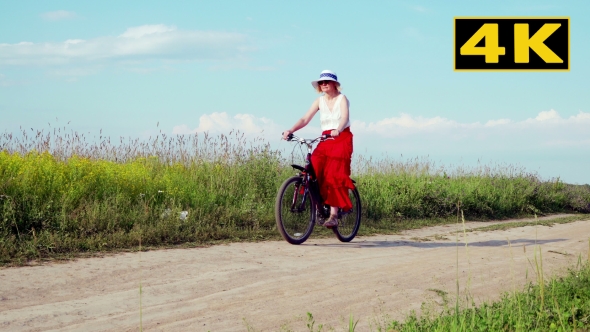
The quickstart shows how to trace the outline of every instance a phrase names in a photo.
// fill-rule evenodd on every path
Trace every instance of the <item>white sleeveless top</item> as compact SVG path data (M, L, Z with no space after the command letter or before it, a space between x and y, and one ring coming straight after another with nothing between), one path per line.
M319 102L320 119L322 131L334 129L338 128L340 122L341 116L341 112L340 108L342 95L341 93L336 99L332 110L330 110L325 100L325 96L321 96ZM348 121L342 130L350 126L350 118ZM349 102L346 98L347 105L349 106Z

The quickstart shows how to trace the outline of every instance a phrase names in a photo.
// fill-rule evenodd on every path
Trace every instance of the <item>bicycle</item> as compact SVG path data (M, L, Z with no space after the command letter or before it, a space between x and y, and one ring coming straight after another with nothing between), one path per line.
M325 204L320 194L319 185L311 161L312 146L318 141L328 139L331 135L323 135L313 139L305 139L289 134L287 141L294 141L300 144L305 144L308 150L304 167L296 164L290 166L299 171L298 175L289 178L283 182L278 191L275 206L275 217L278 229L284 239L288 242L296 245L305 242L311 234L315 225L322 225L330 216L330 206ZM353 208L348 211L338 210L338 226L330 227L338 239L343 242L350 242L356 235L359 229L361 220L361 202L359 193L354 180L351 181L355 184L355 189L349 189L349 195Z

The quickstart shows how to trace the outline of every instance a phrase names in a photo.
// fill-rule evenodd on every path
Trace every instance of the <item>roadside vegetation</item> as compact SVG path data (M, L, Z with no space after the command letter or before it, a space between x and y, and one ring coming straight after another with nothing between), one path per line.
M457 264L457 287L455 295L439 289L428 289L435 292L441 297L442 303L436 302L422 303L421 312L411 311L403 321L391 320L387 314L383 317L369 320L370 331L384 332L481 331L590 331L590 239L589 237L587 255L579 254L576 265L569 267L567 271L547 278L543 269L543 259L541 245L534 245L533 259L528 259L534 279L523 286L513 285L512 291L502 293L499 300L478 302L470 294L469 281L464 291L459 290L459 270ZM316 322L312 313L308 312L306 325L309 332L335 331L334 327ZM535 217L535 222L511 223L506 227L539 226L550 226L550 224L538 221ZM355 331L359 321L350 313L349 324L342 330ZM567 223L576 217L554 218L555 223ZM246 322L247 331L255 332L256 328ZM293 331L288 325L284 325L280 331ZM465 220L462 214L463 232L470 231L465 228ZM480 227L475 230L487 230L489 227ZM527 268L527 281L530 274ZM506 229L502 227L489 230ZM469 244L465 243L466 249Z
M21 264L34 260L119 250L137 250L140 241L143 248L184 245L205 245L222 241L253 241L279 238L275 225L273 210L276 192L283 180L295 173L289 164L302 162L301 155L274 150L264 140L249 140L237 132L214 137L206 135L168 136L161 134L143 141L130 139L113 142L107 137L87 138L64 127L45 131L23 130L15 135L7 133L0 136L0 264ZM408 228L452 222L460 208L468 220L489 220L563 212L590 213L590 186L573 186L556 179L544 180L535 174L511 165L482 166L474 169L446 169L424 159L400 161L389 158L373 159L354 155L353 176L360 190L363 207L363 223L360 234L393 232ZM328 233L317 230L316 235Z
M544 280L541 261L536 261L536 283L529 282L522 289L503 293L500 299L493 302L484 302L477 306L472 303L454 304L448 299L453 296L439 290L445 304L441 312L423 312L419 315L414 312L410 313L404 321L381 319L370 324L370 331L383 332L403 332L462 331L466 332L479 331L586 331L590 330L590 262L583 262L580 257L576 266L569 269L565 275L553 277L548 280ZM306 326L309 332L320 332L337 331L334 327L316 322L312 313L308 312ZM348 326L338 330L354 332L358 322L351 314ZM245 321L248 332L258 331L253 325ZM288 326L281 328L281 331L293 331Z
M522 291L504 293L501 300L473 307L458 309L448 309L439 315L425 315L419 316L413 313L403 322L393 321L387 327L378 329L378 331L394 331L398 332L413 331L578 331L587 331L590 327L590 267L587 263L573 268L564 276L551 278L548 282L540 279L538 284L529 283Z

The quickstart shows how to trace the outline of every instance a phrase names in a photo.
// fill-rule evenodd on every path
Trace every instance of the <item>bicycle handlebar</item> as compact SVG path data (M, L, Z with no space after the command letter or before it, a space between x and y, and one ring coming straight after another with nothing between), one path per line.
M316 142L318 140L324 140L329 138L332 137L330 134L325 134L318 137L314 139L306 139L296 136L292 133L288 135L286 140L289 141L296 141L302 143L308 144L312 144Z

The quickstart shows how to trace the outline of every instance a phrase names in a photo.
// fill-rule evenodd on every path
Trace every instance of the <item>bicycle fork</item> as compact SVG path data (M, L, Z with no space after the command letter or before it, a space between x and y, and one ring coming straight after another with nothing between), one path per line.
M292 212L296 212L300 213L304 211L305 211L305 205L307 200L308 192L307 194L307 190L301 183L297 185L296 184L294 195L292 207ZM302 197L300 201L298 201L298 197L302 194ZM301 193L301 189L304 189L303 193Z

